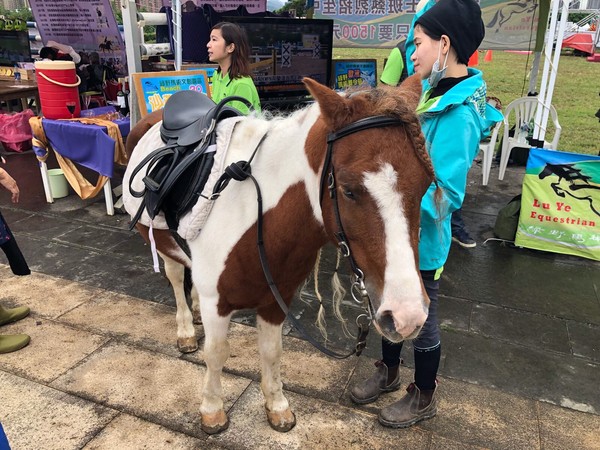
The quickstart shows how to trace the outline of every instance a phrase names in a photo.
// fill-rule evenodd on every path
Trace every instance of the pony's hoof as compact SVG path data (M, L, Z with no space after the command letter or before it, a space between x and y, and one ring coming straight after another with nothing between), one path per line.
M291 430L296 424L296 418L293 412L289 408L284 411L280 412L273 412L266 409L267 416L269 424L273 429L279 432L287 432Z
M227 416L223 410L213 414L201 414L201 429L206 433L211 435L219 433L227 429L229 425L229 420Z
M192 313L193 320L193 324L199 325L202 324L202 320L200 310L193 310Z
M177 345L180 352L185 353L191 353L197 351L198 347L198 342L195 336L184 338L177 338Z

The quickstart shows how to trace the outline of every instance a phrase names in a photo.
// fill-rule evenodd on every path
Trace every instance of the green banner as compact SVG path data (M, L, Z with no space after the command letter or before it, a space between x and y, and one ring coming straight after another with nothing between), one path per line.
M320 19L334 19L334 47L392 48L400 41L405 39L417 8L418 0L315 0L313 17ZM533 50L536 45L536 37L541 49L548 16L550 0L481 0L482 17L485 27L485 38L480 47L481 50Z
M600 261L600 157L549 150L531 149L527 165L523 186L520 217L515 242L517 246L579 256Z

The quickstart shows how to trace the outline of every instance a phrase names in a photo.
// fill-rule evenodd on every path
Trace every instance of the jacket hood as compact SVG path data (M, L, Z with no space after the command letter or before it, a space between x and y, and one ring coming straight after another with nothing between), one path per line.
M468 73L470 76L453 87L442 96L427 109L426 114L434 114L445 110L451 107L463 104L467 105L471 105L479 120L482 139L488 135L494 124L504 119L502 113L492 106L487 103L486 98L487 87L482 75L482 72L476 69L468 68ZM423 85L423 91L424 93L431 88L425 79Z

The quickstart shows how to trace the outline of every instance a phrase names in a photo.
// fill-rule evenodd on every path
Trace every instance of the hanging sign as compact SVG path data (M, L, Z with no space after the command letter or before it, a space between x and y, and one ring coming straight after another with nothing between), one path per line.
M186 71L172 71L152 72L136 73L132 74L134 84L141 116L143 117L152 112L163 108L168 98L176 92L186 90L194 90L210 96L210 90L205 70L188 70Z
M530 149L523 186L520 217L515 242L517 246L580 256L600 261L600 157L583 154L576 154L550 150Z

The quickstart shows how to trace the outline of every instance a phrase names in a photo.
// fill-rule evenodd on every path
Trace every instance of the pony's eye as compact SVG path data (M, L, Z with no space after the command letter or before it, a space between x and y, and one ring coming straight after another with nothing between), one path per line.
M347 198L352 200L356 200L356 198L353 192L348 188L343 188L343 193Z

